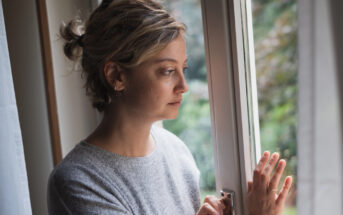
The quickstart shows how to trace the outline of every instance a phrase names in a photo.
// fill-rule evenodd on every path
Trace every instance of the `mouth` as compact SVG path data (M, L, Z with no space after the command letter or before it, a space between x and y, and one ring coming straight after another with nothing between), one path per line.
M174 106L180 106L181 104L181 100L177 101L169 103L167 104Z

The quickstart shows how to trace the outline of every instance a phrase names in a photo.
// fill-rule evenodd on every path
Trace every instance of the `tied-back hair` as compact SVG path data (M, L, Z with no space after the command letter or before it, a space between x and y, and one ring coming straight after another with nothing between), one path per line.
M85 86L87 95L91 98L93 106L100 112L106 111L107 107L114 98L115 93L113 87L106 81L104 73L104 66L106 62L111 61L115 62L120 67L127 72L143 63L163 49L166 45L177 37L181 33L186 32L186 26L182 23L177 21L157 2L153 0L103 0L99 6L90 16L88 20L84 23L78 18L71 20L68 24L61 26L60 33L65 42L64 47L64 54L71 60L81 60L82 76L86 78Z

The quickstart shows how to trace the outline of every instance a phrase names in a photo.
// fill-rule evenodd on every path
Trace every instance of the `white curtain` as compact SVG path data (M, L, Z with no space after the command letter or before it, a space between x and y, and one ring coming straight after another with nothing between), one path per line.
M19 121L12 76L9 56L6 35L3 12L2 1L0 4L0 214L13 215L32 215L30 202L28 185L25 162L22 141L21 131Z
M342 70L342 50L343 46L342 41L342 18L342 8L334 13L332 9L339 5L341 0L336 1L332 0L299 0L298 15L299 24L298 28L299 36L298 44L299 58L299 85L298 108L299 114L298 137L298 185L297 200L298 214L303 215L318 215L322 214L339 215L343 214L342 206L343 202L343 189L342 184L343 162L342 139L341 135L342 131L342 99L343 82L337 80Z
M341 119L341 128L340 132L341 136L340 147L340 156L343 157L343 22L342 24L343 18L343 0L331 0L331 12L332 26L334 30L334 34L335 52L336 65L337 81L339 88L340 111ZM341 179L340 177L341 183L341 200L340 198L341 204L341 214L343 214L343 163L343 158L341 158Z

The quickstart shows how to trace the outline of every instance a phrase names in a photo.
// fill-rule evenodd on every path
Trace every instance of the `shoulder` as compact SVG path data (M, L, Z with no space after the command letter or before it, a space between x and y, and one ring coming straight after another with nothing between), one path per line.
M96 193L100 194L104 192L104 188L109 186L109 185L103 172L101 171L103 164L94 151L88 150L88 148L83 146L79 143L73 150L68 153L65 157L53 170L50 174L48 184L48 189L51 191L58 191L59 195L68 196L76 192L84 193L84 190L91 190Z
M78 144L68 153L65 157L53 170L50 175L50 178L55 178L59 180L78 179L76 178L82 177L88 172L92 170L91 166L89 166L93 163L89 160L91 159L89 153Z
M48 183L48 187L49 191L58 191L59 195L69 194L68 193L72 188L81 187L86 187L93 182L90 180L94 180L94 175L96 174L91 166L87 164L87 161L84 156L82 151L76 147L56 166L50 174Z
M110 182L101 170L101 166L95 163L97 162L96 156L92 156L92 153L77 145L53 170L49 176L48 185L48 206L50 214L64 214L68 211L77 214L89 214L89 211L93 211L98 212L102 211L110 213L111 211L119 212L116 214L126 214L128 206L118 191L116 186Z

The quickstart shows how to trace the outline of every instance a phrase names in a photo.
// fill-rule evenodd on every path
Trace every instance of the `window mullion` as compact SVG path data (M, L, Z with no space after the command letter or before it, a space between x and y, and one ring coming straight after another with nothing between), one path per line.
M206 53L208 77L211 108L212 126L217 192L224 188L234 190L236 194L236 214L247 214L244 200L247 189L247 181L251 179L251 175L254 162L251 151L251 144L255 144L256 134L254 139L250 136L255 134L249 130L258 128L255 118L249 116L248 102L252 101L252 94L247 93L253 88L247 80L246 69L249 69L246 65L247 56L245 39L247 28L242 19L242 6L247 6L239 0L202 0L203 17Z

